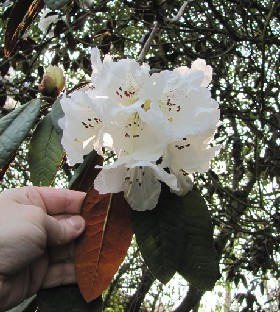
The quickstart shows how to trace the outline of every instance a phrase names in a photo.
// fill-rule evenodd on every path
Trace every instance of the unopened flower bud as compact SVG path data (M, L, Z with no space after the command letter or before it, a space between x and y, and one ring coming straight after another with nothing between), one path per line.
M65 85L65 79L63 75L63 72L59 67L50 65L47 69L44 75L41 83L38 87L40 92L44 95L53 97L57 97L62 90L64 89Z

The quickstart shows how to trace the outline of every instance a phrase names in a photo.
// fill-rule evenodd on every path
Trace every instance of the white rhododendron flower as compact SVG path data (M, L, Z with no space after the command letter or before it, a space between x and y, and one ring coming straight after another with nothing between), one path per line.
M48 8L44 8L41 13L38 25L39 29L44 33L48 31L51 25L52 24L56 24L58 20L58 15ZM49 34L52 38L54 36L54 32L50 30Z
M14 109L20 106L20 103L13 98L9 96L7 96L7 98L3 107L3 109L5 109L9 111Z
M102 145L102 122L94 110L94 103L88 96L83 89L72 92L71 97L63 97L60 102L65 115L62 119L59 120L59 124L63 131L62 144L67 154L70 165L83 162L83 156L88 154L94 149L100 151L100 145Z
M207 87L210 83L212 79L212 70L211 66L207 65L206 64L205 60L199 59L197 59L192 63L191 68L190 68L186 66L182 66L178 68L174 69L174 71L179 73L182 75L192 72L201 71L203 72L203 80L201 84L202 87Z
M165 116L165 120L169 127L168 132L172 139L172 141L181 139L185 136L195 135L202 133L212 131L216 128L217 122L219 118L218 103L211 98L210 91L204 87L200 86L203 84L205 78L204 73L200 70L193 70L184 72L174 71L163 71L158 74L153 74L150 79L151 83L147 85L146 93L153 103L157 105L161 112Z
M174 191L179 191L176 178L173 174L169 174L163 169L155 164L155 163L143 161L136 163L125 162L124 160L120 160L111 165L104 166L102 170L95 180L94 185L97 190L107 190L107 192L115 193L123 191L128 202L133 209L142 211L152 209L156 206L161 189L161 185L159 180L165 183Z
M91 55L92 67L92 80L93 88L74 91L70 97L64 97L61 102L65 116L59 121L63 131L62 143L68 155L70 164L82 162L84 156L94 149L101 154L104 147L114 152L118 159L112 164L103 166L94 183L95 188L101 193L115 193L123 191L128 202L134 210L146 210L153 209L157 204L161 188L160 181L168 185L171 191L179 195L183 195L192 189L193 183L189 175L194 172L203 172L208 170L210 161L218 151L219 147L209 148L208 145L217 127L219 120L218 103L211 98L210 92L207 88L212 78L212 68L206 64L204 60L197 59L190 68L183 66L172 71L168 70L150 75L148 64L139 65L135 60L125 59L115 62L108 54L101 61L99 49L94 48Z
M96 106L97 109L107 130L112 137L114 150L118 157L127 156L136 161L146 160L149 161L156 161L161 157L163 148L166 144L168 129L165 118L160 112L157 105L152 105L150 99L143 94L146 84L150 84L149 66L145 64L140 66L135 60L121 60L117 62L113 62L110 56L106 55L102 63L98 49L93 49L91 58L93 70L92 79L94 90L86 93L95 101L99 98L100 105Z
M161 166L169 168L170 172L176 176L178 180L179 191L173 191L179 195L183 195L192 189L192 183L188 174L190 173L199 172L201 173L207 171L209 168L209 164L210 160L214 158L219 151L220 147L208 148L209 138L202 137L198 135L199 136L191 136L187 138L186 137L181 140L168 145L164 151L163 158Z
M61 17L54 11L49 9L49 8L46 7L41 11L40 16L40 17L38 25L39 29L44 33L48 33L49 36L52 37L54 36L54 31L53 29L56 23L58 22L59 18L64 21L66 21L66 17L65 16Z

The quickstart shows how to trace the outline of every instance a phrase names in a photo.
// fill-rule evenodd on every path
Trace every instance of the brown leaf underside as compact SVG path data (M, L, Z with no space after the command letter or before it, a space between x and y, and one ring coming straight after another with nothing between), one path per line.
M87 224L85 232L77 244L75 252L75 260L77 281L81 291L86 301L91 301L101 295L107 288L125 257L129 248L133 234L130 215L131 210L122 193L114 194L100 194L92 188L87 195L82 208L82 215L85 219Z
M71 189L84 192L88 192L91 188L93 184L95 179L101 170L102 169L96 168L97 165L102 166L103 164L103 157L97 154L96 154L86 167L82 173L80 175L74 182L71 187Z

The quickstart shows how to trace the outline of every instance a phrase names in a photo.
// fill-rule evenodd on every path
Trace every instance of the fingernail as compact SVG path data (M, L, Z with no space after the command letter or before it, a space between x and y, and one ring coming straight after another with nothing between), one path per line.
M76 216L72 216L66 219L70 225L74 227L76 230L80 230L82 229L84 225L84 221L83 221L82 217L81 217L77 215Z

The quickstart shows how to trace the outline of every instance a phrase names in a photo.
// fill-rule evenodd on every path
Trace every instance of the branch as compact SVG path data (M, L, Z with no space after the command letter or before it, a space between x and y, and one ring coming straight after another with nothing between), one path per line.
M198 304L204 293L195 287L191 285L190 286L186 296L181 303L174 311L175 312L188 312L195 308L197 304Z
M182 5L177 14L175 17L168 19L165 21L172 23L179 21L179 20L183 14L185 9L188 4L196 0L186 0L188 1L184 1L183 5Z
M262 36L262 45L261 52L262 56L261 75L261 93L260 118L260 120L263 115L265 106L265 95L264 91L265 77L265 42L266 36L268 31L268 27L275 9L278 2L278 0L272 4L272 5L266 20L265 23ZM264 126L263 124L261 120L262 125L262 129Z
M140 308L143 302L145 297L149 290L155 280L155 278L152 274L147 267L143 269L142 279L135 293L127 304L125 310L125 312L135 312L140 311Z
M145 57L157 32L158 31L160 26L160 22L158 20L155 24L153 29L144 45L143 49L141 51L139 56L138 61L140 64L143 63ZM166 19L166 22L173 23L179 20L183 14L186 7L189 3L195 1L193 0L189 0L185 1L179 10L176 16L170 19Z
M130 263L128 263L124 262L118 271L117 274L114 279L111 283L109 287L106 295L103 301L103 306L105 307L109 306L110 300L111 300L111 296L113 296L115 291L118 289L118 285L120 282L120 280L123 276L125 272L131 269L130 267ZM133 260L135 259L133 258L132 258Z
M145 43L143 48L139 56L138 61L140 64L143 63L145 56L147 53L154 38L160 26L160 24L158 20L155 24L153 29L149 36L149 37Z
M224 16L217 10L215 5L213 4L212 0L207 0L208 4L212 11L214 15L224 27L225 27L229 34L234 40L239 41L240 41L240 37L238 33L231 27Z

